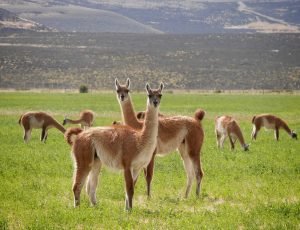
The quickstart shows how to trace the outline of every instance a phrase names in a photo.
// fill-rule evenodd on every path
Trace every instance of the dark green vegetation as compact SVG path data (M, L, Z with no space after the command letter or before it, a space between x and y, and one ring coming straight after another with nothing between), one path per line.
M81 85L79 88L79 92L82 93L88 93L88 87L85 85Z
M73 167L70 152L70 148L65 142L61 133L54 129L50 130L46 145L39 141L40 130L34 130L31 141L25 145L22 140L23 131L17 123L19 117L24 111L35 110L46 111L62 122L64 115L77 116L80 110L88 108L97 112L95 125L108 125L114 120L121 120L120 111L115 94L111 92L96 94L50 94L28 93L0 93L0 143L1 147L0 162L0 229L116 229L120 228L137 229L267 229L298 229L300 220L300 144L281 131L279 143L274 140L273 132L260 131L257 141L251 143L249 152L243 152L238 144L236 151L230 151L228 141L223 150L218 150L215 141L213 120L216 115L233 115L239 122L247 142L250 143L251 123L252 115L265 112L271 112L285 119L294 130L300 131L300 97L293 95L229 95L219 94L215 95L195 94L163 94L160 112L171 115L179 114L192 116L196 108L202 107L207 113L203 121L205 140L202 150L202 162L205 172L200 199L196 199L194 188L188 199L184 199L185 183L186 177L180 157L176 152L164 158L156 158L152 195L151 199L147 201L144 175L139 178L134 198L134 207L131 213L124 212L124 185L122 173L114 173L107 169L102 170L97 195L99 203L96 207L90 207L86 194L82 193L82 202L80 208L73 209L72 178ZM137 110L144 110L146 97L144 93L133 93L132 97Z
M135 89L142 90L146 81L151 82L164 81L168 89L214 89L218 90L233 89L263 89L300 90L300 34L275 34L271 35L257 34L190 35L147 35L125 34L53 33L40 33L36 34L24 33L19 35L4 34L0 39L0 88L26 89L37 88L66 89L78 89L81 84L87 85L89 89L111 89L114 78L125 78L129 77L133 80Z

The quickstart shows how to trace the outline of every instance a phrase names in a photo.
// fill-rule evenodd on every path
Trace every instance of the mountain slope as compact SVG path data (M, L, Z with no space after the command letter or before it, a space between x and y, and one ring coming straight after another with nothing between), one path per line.
M283 20L285 19L276 18L273 16L269 16L266 14L259 12L256 10L251 8L244 3L243 2L239 2L238 11L239 11L243 13L251 15L256 17L256 20L253 21L247 24L235 26L228 26L224 28L233 29L250 29L255 30L259 32L269 33L276 32L287 33L296 32L300 32L299 27L298 25L293 25L285 21Z
M56 5L46 6L33 3L28 3L17 5L9 4L2 6L16 13L22 17L42 23L50 27L56 28L59 31L67 31L71 32L75 31L82 32L112 32L135 33L164 33L156 29L152 28L151 26L145 25L123 15L111 11L96 9L73 5Z
M171 0L164 0L160 1L154 0L113 0L109 1L103 0L37 0L33 1L15 0L2 0L0 6L17 14L24 18L39 22L47 26L55 28L59 31L74 32L112 32L135 33L159 33L182 34L219 33L241 33L249 32L253 33L257 32L262 33L300 33L300 1L296 0L278 0L274 1L262 0L249 1L226 0L185 0L181 1Z
M191 33L189 34L198 33L251 32L261 32L265 33L278 32L282 32L299 33L300 19L300 1L290 1L268 2L261 3L257 1L239 2L230 1L226 2L201 2L200 7L190 8L178 8L163 6L165 7L147 9L137 8L114 7L106 5L109 9L133 18L138 21L152 26L167 33Z
M51 29L39 23L26 19L18 17L17 15L6 10L0 8L0 31L11 31L28 30L42 32L48 32L52 31Z

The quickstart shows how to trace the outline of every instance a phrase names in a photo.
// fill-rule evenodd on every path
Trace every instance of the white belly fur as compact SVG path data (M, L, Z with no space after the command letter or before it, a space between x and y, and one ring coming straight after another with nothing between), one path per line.
M150 149L145 149L136 156L133 160L131 164L131 168L138 169L145 168L150 162L155 149L156 148L148 148Z
M97 155L102 163L106 166L110 168L116 170L120 170L124 168L122 168L121 157L121 152L119 152L115 155L116 154L110 154L108 150L104 149L104 147L99 143L95 141L94 140L94 144L96 151Z
M184 139L187 133L187 131L186 129L182 129L175 137L171 139L167 142L166 143L161 141L160 140L158 137L158 142L157 153L159 156L163 156L168 154L178 149L178 148Z
M265 118L263 118L263 125L265 128L266 129L275 129L275 124L273 123L269 123L267 119Z
M41 128L42 128L42 127L44 123L44 121L43 120L39 122L33 115L31 118L30 116L30 125L31 127L36 129Z

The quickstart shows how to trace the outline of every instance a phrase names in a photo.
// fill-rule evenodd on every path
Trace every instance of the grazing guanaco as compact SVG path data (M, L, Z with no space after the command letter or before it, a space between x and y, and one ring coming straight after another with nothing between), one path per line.
M30 140L31 134L32 129L42 129L42 131L40 139L42 142L45 142L47 138L48 134L48 129L52 128L52 127L56 128L63 133L65 132L65 128L57 121L50 115L44 112L27 112L20 116L18 123L23 126L24 131L24 135L23 138L26 143Z
M215 118L215 132L217 140L217 146L223 148L223 145L226 138L228 136L231 146L232 151L235 147L234 145L237 139L238 139L244 151L248 151L249 149L249 145L245 143L243 135L241 130L236 120L229 116L220 116Z
M81 128L87 128L92 126L93 125L94 117L94 112L90 110L85 110L80 112L79 119L75 120L68 119L66 116L64 120L63 121L63 125L65 125L69 123L72 124L80 124L81 126Z
M102 164L114 169L123 170L126 186L125 208L129 211L132 207L132 200L134 192L134 187L140 170L147 166L151 160L157 144L158 124L158 112L162 94L163 84L161 83L160 88L153 91L147 83L146 88L148 95L145 121L141 130L137 130L125 125L114 125L106 127L97 127L88 129L84 131L79 128L71 128L66 131L65 138L72 147L72 152L75 164L73 190L74 194L74 206L80 205L80 193L86 179L88 177L86 189L92 204L96 204L96 190L99 174Z
M292 138L297 139L297 135L294 131L290 129L286 122L282 119L276 116L269 114L260 114L262 115L257 115L252 118L253 129L252 134L252 139L255 139L256 141L258 131L262 128L260 127L264 127L267 129L273 129L274 131L275 138L278 142L279 138L279 129L284 129L291 137Z
M196 176L196 195L199 196L201 183L204 174L201 166L200 153L204 137L204 133L200 122L206 113L202 110L197 110L195 113L194 118L185 116L177 116L159 117L158 137L157 144L157 149L156 153L161 156L166 155L178 149L183 160L187 176L187 185L185 193L185 197L188 197L193 180ZM134 111L134 110L130 95L130 81L128 78L125 85L120 85L119 81L115 78L115 85L117 94L117 98L121 107L123 123L135 129L141 130L145 121L138 120ZM147 184L147 194L150 198L151 183L154 169L154 160L155 152L151 161L144 171Z

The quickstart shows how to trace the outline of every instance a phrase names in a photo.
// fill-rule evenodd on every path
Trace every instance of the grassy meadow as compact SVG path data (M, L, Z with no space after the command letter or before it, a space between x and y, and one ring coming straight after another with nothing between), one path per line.
M38 140L42 130L33 130L31 140L27 145L23 141L23 131L17 122L22 113L28 111L45 111L53 115L61 123L65 115L76 117L82 109L91 109L97 113L95 125L99 126L111 124L112 120L121 120L120 111L114 92L85 94L63 93L0 92L0 143L1 147L0 158L0 229L178 229L300 229L300 142L290 138L284 131L280 131L280 142L275 142L273 132L260 130L257 141L251 141L250 136L252 128L251 121L252 116L259 113L273 113L285 119L292 128L300 133L300 95L275 94L259 95L241 94L237 95L223 94L201 94L167 93L163 95L160 112L171 115L193 115L196 108L202 108L207 112L202 124L206 135L201 153L205 175L202 184L201 196L197 200L194 186L188 199L184 198L186 178L180 155L175 152L163 158L156 158L154 177L152 185L152 198L147 200L145 181L141 174L136 186L132 212L124 212L124 186L123 173L104 168L101 173L97 194L98 204L94 207L90 206L86 192L82 192L80 208L73 208L72 178L73 166L69 147L58 130L50 129L46 145ZM247 142L251 143L249 152L243 152L239 145L231 152L228 139L223 150L217 149L214 132L214 116L224 114L234 116L239 122ZM136 111L145 109L146 96L142 93L133 93L132 97Z

